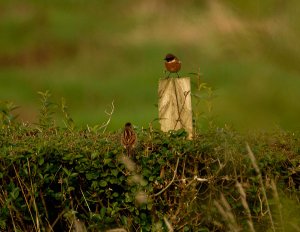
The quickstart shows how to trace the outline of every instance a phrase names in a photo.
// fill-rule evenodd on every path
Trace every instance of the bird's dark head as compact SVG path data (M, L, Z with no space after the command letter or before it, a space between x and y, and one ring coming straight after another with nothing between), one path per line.
M175 57L174 55L169 53L169 55L168 53L164 59L165 60L168 62L173 60L176 59L176 55Z
M132 126L133 125L129 122L128 121L125 125L125 128L131 128Z

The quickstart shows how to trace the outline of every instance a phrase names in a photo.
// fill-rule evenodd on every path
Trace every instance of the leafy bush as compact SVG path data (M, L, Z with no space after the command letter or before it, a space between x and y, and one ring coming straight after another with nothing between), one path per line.
M137 130L139 143L132 157L128 158L120 143L120 133L102 132L98 127L82 129L76 127L68 115L66 106L62 107L66 126L57 127L53 116L53 104L49 104L49 93L41 93L42 105L39 124L31 125L16 122L11 112L14 106L8 103L1 103L0 124L1 128L0 133L0 231L68 231L71 227L75 229L80 225L91 231L101 231L113 228L124 228L129 231L165 231L173 229L177 231L197 231L260 230L270 228L277 230L284 228L288 231L300 226L298 221L300 206L292 203L299 200L300 172L300 134L278 130L272 133L254 133L242 135L229 128L220 129L212 128L204 133L196 134L192 141L186 140L186 133L182 130L166 133L151 129ZM293 211L293 216L284 208L285 204ZM255 164L251 156L252 151L255 157ZM246 141L252 150L247 150ZM261 176L257 173L256 164L259 169Z

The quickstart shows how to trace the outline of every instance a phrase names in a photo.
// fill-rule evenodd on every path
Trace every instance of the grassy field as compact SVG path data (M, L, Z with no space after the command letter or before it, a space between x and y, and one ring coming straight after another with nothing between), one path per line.
M115 109L109 128L113 130L119 128L127 121L131 121L138 126L146 126L157 117L157 87L159 78L164 77L163 59L166 53L172 52L178 55L183 64L181 76L193 76L188 73L201 71L203 81L213 88L215 97L212 101L213 109L211 113L220 127L229 124L241 130L281 127L287 129L299 129L300 91L299 65L300 51L298 43L299 33L299 16L296 9L300 7L300 3L294 0L286 2L275 0L262 1L257 0L246 3L234 0L218 1L117 1L111 2L101 1L12 1L0 2L0 99L9 100L20 106L18 111L20 120L35 122L39 108L38 91L50 90L54 102L59 102L62 97L66 99L71 114L76 123L81 125L101 123L108 118L104 111L114 102ZM206 113L206 105L201 103L194 111ZM192 79L194 91L196 88L196 80Z

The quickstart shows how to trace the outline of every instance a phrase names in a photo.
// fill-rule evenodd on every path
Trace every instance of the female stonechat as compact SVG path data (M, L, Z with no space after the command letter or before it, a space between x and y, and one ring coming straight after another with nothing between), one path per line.
M125 125L121 138L121 143L126 150L127 150L127 153L130 157L132 149L135 147L137 139L136 133L135 133L131 123L129 122L128 121Z

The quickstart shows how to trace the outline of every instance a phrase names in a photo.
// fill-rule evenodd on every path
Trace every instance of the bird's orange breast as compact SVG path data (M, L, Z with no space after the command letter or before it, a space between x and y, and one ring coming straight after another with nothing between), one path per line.
M181 62L177 61L173 61L175 62L165 62L165 66L168 71L172 73L176 73L175 72L177 73L181 68Z

